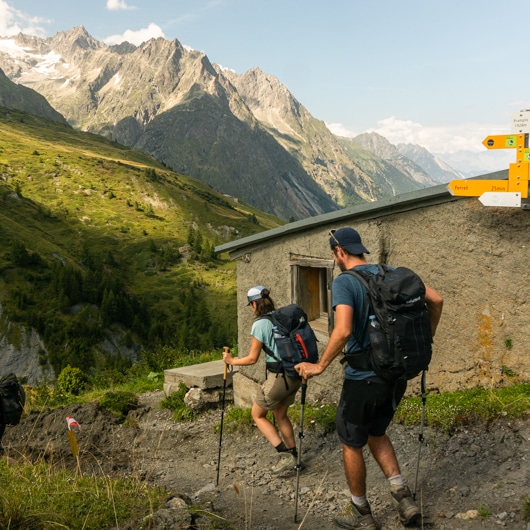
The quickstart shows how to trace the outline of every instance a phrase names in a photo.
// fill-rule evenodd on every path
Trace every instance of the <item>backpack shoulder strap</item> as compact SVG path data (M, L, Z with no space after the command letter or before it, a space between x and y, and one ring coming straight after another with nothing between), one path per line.
M360 271L356 271L352 269L348 269L350 270L343 271L342 274L348 274L356 278L361 284L365 289L365 295L364 299L363 312L372 311L371 307L370 298L370 290L367 277L367 273Z
M360 271L356 271L352 269L349 269L342 272L341 274L348 274L354 277L363 285L365 289L365 293L363 305L362 309L363 313L367 318L370 313L374 313L370 301L368 280L367 279L364 272ZM352 334L355 338L357 342L361 347L362 342L361 337L356 329L352 329ZM371 368L367 365L362 369L369 369ZM370 350L364 350L365 353ZM344 359L340 362L342 362L346 359Z
M272 357L278 361L282 361L281 360L265 343L262 343L262 347L265 352ZM258 320L265 319L270 321L273 325L274 327L275 323L274 316L271 314L264 314L258 318ZM271 337L273 336L273 332L271 329Z

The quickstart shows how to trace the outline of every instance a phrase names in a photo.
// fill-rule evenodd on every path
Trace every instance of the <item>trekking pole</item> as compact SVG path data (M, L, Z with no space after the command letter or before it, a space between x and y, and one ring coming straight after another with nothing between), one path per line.
M417 463L416 470L414 490L412 496L415 501L417 489L420 460L421 448L424 441L424 433L423 435L425 417L426 399L426 370L422 371L421 383L421 387L422 407L421 418L420 431L418 437L419 442Z
M300 421L299 440L297 460L296 468L297 474L296 480L295 499L295 507L294 522L297 523L298 498L299 488L299 479L301 467L302 440L304 437L304 409L306 396L307 384L307 379L302 379L301 392L301 402Z
M217 474L216 484L218 487L219 483L220 466L222 443L223 428L225 405L226 385L228 365L224 362L223 384L222 407L221 419L220 432L219 446L218 451ZM223 351L229 353L229 347L225 346Z

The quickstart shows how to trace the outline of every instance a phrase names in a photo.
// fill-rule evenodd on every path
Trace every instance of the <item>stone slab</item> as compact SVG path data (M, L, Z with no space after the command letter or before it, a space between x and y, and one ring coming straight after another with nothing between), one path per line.
M224 385L224 367L225 363L221 360L218 360L194 365L164 370L164 388L169 387L176 389L181 381L187 388L197 387L206 390L223 387ZM233 374L237 372L237 368L232 371L228 370L227 375L226 385L231 387Z

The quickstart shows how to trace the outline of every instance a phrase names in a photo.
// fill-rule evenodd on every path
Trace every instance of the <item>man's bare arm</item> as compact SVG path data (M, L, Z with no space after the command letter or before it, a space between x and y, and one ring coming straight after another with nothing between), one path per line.
M436 291L430 287L426 286L426 291L425 300L428 310L429 314L429 318L431 326L432 336L434 337L437 327L441 317L443 306L443 299L441 295Z

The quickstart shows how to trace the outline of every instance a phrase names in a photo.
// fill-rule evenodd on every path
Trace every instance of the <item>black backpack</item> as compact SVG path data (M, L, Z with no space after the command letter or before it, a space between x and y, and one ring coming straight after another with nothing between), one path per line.
M290 304L262 317L271 320L273 327L273 336L280 358L271 350L264 345L264 350L278 361L274 363L267 363L267 370L276 373L284 373L290 378L299 379L301 378L293 367L302 362L318 363L318 342L313 330L309 324L307 315L301 306L297 304Z
M12 373L0 378L0 411L1 415L0 419L0 423L11 425L17 425L20 421L24 409L25 401L25 393L23 388L14 374Z
M432 335L428 312L425 302L425 285L418 275L406 267L391 268L386 265L378 265L379 273L375 274L359 270L348 270L343 272L353 275L366 287L369 316L368 332L370 340L370 348L362 355L346 355L346 361L354 368L365 370L373 370L382 378L389 381L395 381L399 379L412 379L428 368L432 355Z

